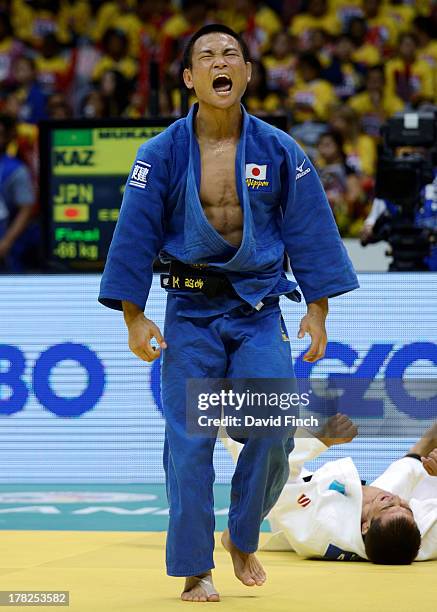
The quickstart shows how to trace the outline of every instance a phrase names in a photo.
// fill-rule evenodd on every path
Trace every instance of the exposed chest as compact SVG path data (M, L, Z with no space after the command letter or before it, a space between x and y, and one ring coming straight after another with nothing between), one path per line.
M232 143L211 147L200 147L201 165L200 199L204 207L214 206L215 207L239 206L236 184L236 144Z

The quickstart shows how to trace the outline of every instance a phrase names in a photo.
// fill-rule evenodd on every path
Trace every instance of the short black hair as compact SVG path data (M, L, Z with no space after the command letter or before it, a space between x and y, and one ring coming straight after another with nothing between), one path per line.
M408 565L412 563L418 554L421 543L421 535L416 522L404 517L396 517L391 520L383 523L380 518L372 520L369 529L364 537L365 550L368 558L372 563L388 565Z
M222 24L210 24L205 26L204 26L194 33L186 45L183 56L183 68L192 68L192 53L195 42L202 36L212 33L224 33L234 38L238 43L241 49L245 63L250 61L250 56L248 48L243 38L233 30L227 26Z

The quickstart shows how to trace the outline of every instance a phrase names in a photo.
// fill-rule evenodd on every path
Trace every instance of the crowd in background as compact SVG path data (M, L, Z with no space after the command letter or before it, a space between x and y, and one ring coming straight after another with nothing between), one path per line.
M35 188L38 169L36 141L39 120L46 119L129 117L138 118L153 114L179 116L184 99L181 77L181 60L184 46L191 34L206 23L224 23L242 35L248 45L253 63L253 74L244 101L249 111L260 116L284 113L288 116L290 133L306 148L317 166L342 235L358 236L371 202L381 125L396 112L433 106L437 101L437 4L432 0L281 0L180 0L115 0L111 2L95 0L0 0L0 110L6 142L4 149L12 157L17 156L26 163ZM0 232L0 261L11 246L3 244ZM0 228L2 211L0 200Z

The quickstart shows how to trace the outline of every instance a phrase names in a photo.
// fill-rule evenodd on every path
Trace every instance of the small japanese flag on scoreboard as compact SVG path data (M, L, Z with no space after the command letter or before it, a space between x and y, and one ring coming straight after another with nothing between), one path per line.
M267 169L267 165L259 165L251 163L252 164L246 164L246 179L266 180Z

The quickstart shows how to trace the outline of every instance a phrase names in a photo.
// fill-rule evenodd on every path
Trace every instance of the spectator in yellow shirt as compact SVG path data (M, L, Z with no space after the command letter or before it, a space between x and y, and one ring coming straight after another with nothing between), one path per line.
M334 109L331 115L330 124L331 128L337 131L342 135L344 143L344 150L346 154L346 160L349 166L359 173L370 177L374 177L376 162L376 145L374 139L365 134L361 133L361 127L358 113L349 106L345 104Z
M400 0L388 0L383 6L381 12L395 23L398 31L400 33L411 29L412 22L415 17L417 12L414 4L408 4Z
M95 23L92 33L93 39L97 42L101 41L106 31L111 28L117 28L119 19L133 13L135 4L135 0L114 0L114 1L99 3L100 6L97 12Z
M265 68L267 76L267 85L270 90L278 91L286 94L288 90L295 82L296 60L296 56L294 52L294 44L293 39L287 31L281 31L275 35L272 41L270 54L263 57L262 62Z
M376 46L384 56L394 47L399 31L397 25L393 20L383 12L382 7L383 3L379 0L363 0L362 8L363 10L363 16L367 23L368 30L367 35L367 42Z
M269 92L267 85L267 77L265 68L261 62L256 60L252 62L252 70L251 79L248 84L243 102L250 113L260 115L273 114L282 110L281 97L279 93Z
M399 39L398 56L388 61L386 65L386 75L388 91L393 95L397 95L406 103L415 106L421 102L426 101L432 101L434 98L434 73L432 68L425 60L417 58L417 42L415 36L410 33L402 33Z
M394 95L387 90L383 66L374 66L369 69L366 78L366 87L364 91L354 96L348 100L348 105L357 112L360 118L363 131L370 136L377 138L380 136L380 129L387 119L396 113L401 112L404 108L404 103L398 96Z
M308 121L326 121L328 117L330 109L337 101L332 85L321 77L322 68L320 63L315 55L308 53L303 53L299 58L297 66L298 79L295 85L289 90L288 105L292 112L294 121L298 123Z
M35 58L35 63L37 74L37 79L45 95L49 96L58 91L66 91L71 83L72 75L70 62L66 58L61 52L59 42L53 33L44 35L41 51Z
M361 17L355 17L350 20L347 32L355 44L355 49L352 58L356 62L367 67L378 65L381 61L381 53L378 47L367 41L368 29L366 21Z
M72 32L69 26L67 14L61 11L62 4L61 0L35 0L31 3L17 2L13 3L12 17L12 21L16 37L37 49L41 47L44 36L49 33L54 33L62 44L69 44L72 40Z
M158 47L160 42L164 25L171 16L167 0L138 0L135 12L129 12L121 16L117 20L116 28L123 30L127 34L129 41L129 52L132 57L139 59L142 51L145 48L152 49Z
M111 70L119 72L123 77L129 81L133 80L137 73L137 64L135 60L128 55L128 40L125 34L121 31L111 28L103 35L102 44L104 54L97 63L94 68L92 76L93 81L98 81L104 73Z
M327 0L309 0L306 13L297 14L292 20L290 26L290 33L294 36L299 37L304 43L307 38L309 31L315 29L322 29L332 36L340 35L341 29L341 23L335 13L329 13Z
M437 33L436 28L432 20L423 16L419 16L414 19L412 32L416 36L417 44L417 57L426 61L433 67L437 66Z

